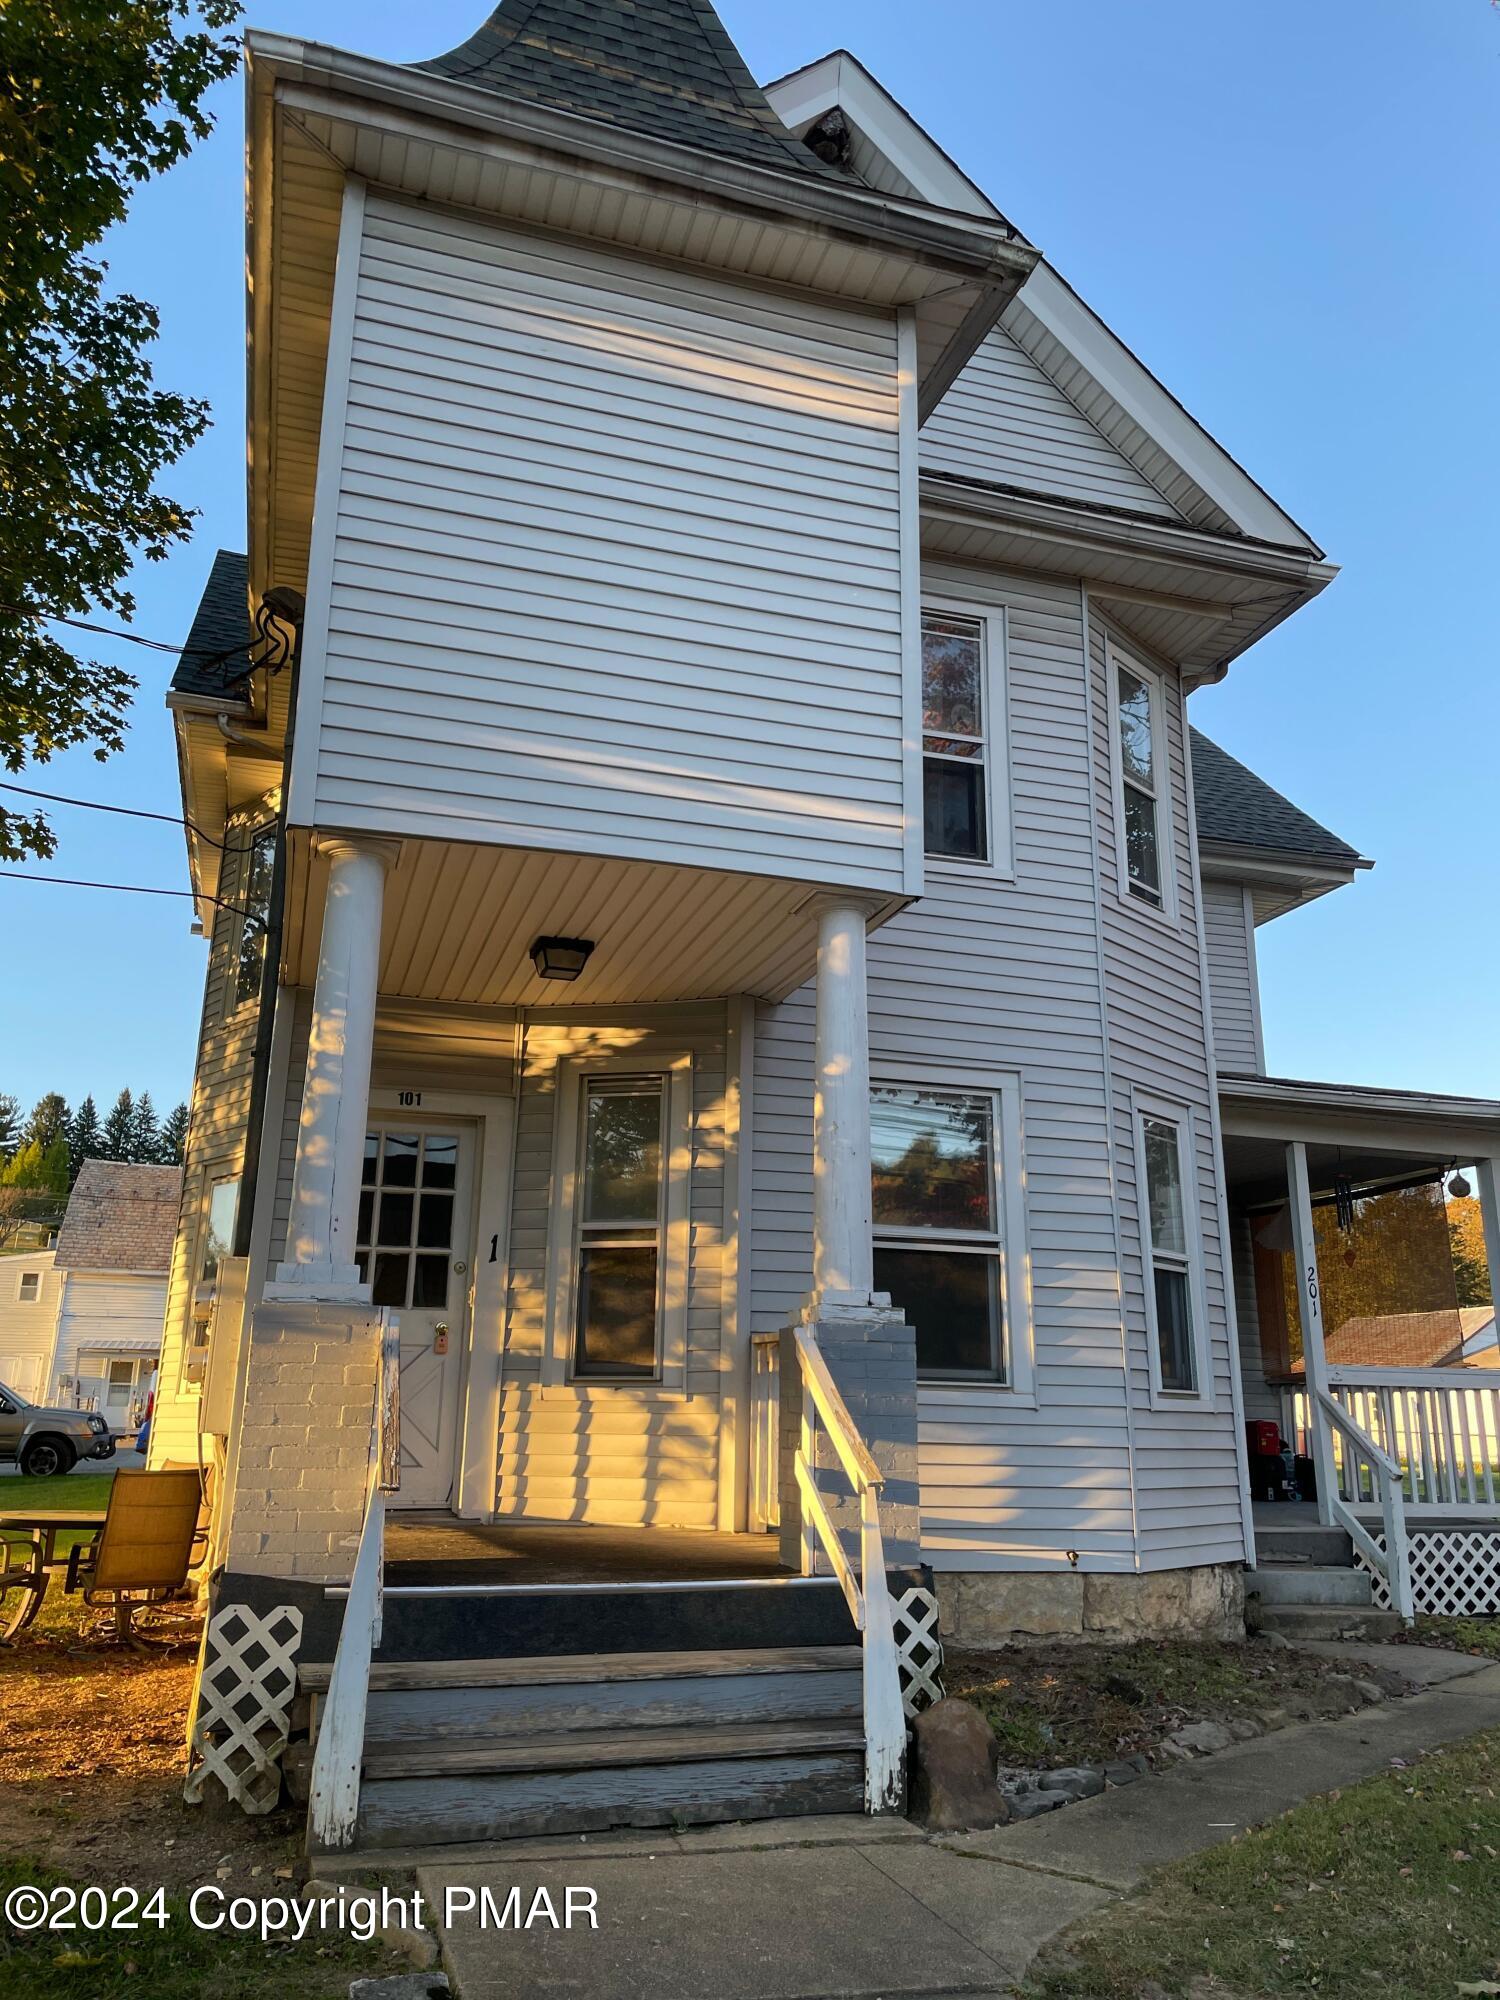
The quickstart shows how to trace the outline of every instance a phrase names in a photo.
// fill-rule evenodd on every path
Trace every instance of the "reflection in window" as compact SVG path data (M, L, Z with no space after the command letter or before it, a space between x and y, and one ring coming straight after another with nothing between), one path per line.
M1159 807L1158 754L1150 683L1117 665L1117 697L1126 869L1130 893L1158 906L1163 902L1158 818Z
M1198 1386L1192 1310L1188 1236L1183 1196L1182 1127L1167 1118L1147 1115L1142 1118L1142 1149L1145 1160L1147 1264L1154 1302L1161 1388L1168 1392L1195 1393Z
M924 1376L1007 1380L994 1100L990 1094L879 1087L871 1094L872 1206L876 1287L889 1292L915 1329L919 1373Z
M266 826L255 833L242 850L243 859L238 900L242 910L234 980L234 1005L242 1004L260 994L271 902L275 844L275 828Z
M201 1282L212 1282L217 1279L222 1261L232 1254L237 1213L239 1177L216 1179L211 1184L200 1257L199 1278Z
M617 1078L589 1077L584 1091L582 1167L580 1177L573 1371L577 1378L638 1379L654 1377L658 1369L664 1179L665 1080L661 1077Z
M455 1135L395 1128L367 1133L358 1219L356 1261L362 1277L372 1285L372 1303L393 1308L446 1309L454 1240L456 1168L459 1141Z
M928 612L922 618L923 773L925 850L929 855L971 860L987 859L984 629L981 620Z

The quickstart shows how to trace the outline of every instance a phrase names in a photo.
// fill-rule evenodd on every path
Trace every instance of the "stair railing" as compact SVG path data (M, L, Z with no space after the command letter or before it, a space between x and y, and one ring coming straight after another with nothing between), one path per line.
M1371 1536L1340 1490L1329 1495L1333 1518L1350 1536L1355 1548L1384 1580L1392 1606L1408 1625L1414 1614L1401 1466L1375 1441L1344 1406L1325 1391L1314 1391L1316 1416L1342 1441L1343 1484L1357 1497L1362 1487L1361 1468L1368 1468L1372 1483L1378 1490L1384 1530L1384 1548Z
M363 1522L330 1679L322 1703L309 1789L308 1844L312 1852L346 1849L355 1844L371 1662L381 1640L383 1613L383 1559L386 1495L399 1490L400 1398L399 1325L389 1313L383 1323L371 1433Z
M819 1542L840 1583L862 1643L865 1752L865 1806L868 1813L904 1810L906 1785L906 1732L879 1508L882 1475L857 1428L829 1370L811 1327L792 1329L802 1382L800 1440L793 1464L801 1501L802 1571L811 1575ZM816 1436L820 1417L859 1505L859 1576L855 1574L816 1480Z

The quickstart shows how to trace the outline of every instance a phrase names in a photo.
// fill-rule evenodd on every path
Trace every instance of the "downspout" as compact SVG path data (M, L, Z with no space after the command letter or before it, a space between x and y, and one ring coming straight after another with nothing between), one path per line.
M255 1207L282 948L287 854L287 807L296 718L305 604L299 592L285 590L269 592L263 604L293 628L294 637L290 654L288 708L283 748L280 792L275 825L272 872L255 1041L252 1053L251 1088L233 1252L236 1257L249 1258ZM272 597L283 601L273 608Z

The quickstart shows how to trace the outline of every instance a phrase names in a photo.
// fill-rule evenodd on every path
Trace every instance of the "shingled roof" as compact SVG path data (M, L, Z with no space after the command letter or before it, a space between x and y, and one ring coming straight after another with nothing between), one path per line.
M1368 865L1357 851L1297 807L1195 728L1191 733L1195 816L1200 843L1252 848L1299 856L1332 867L1350 869Z
M179 1167L120 1163L91 1159L84 1163L68 1203L57 1241L55 1262L58 1269L162 1274L168 1273L178 1218L183 1176Z
M248 563L244 554L221 549L217 552L171 684L173 691L213 697L234 691L234 684L250 672L248 649L252 637L248 614ZM228 651L227 658L214 658Z
M467 41L447 54L413 66L449 78L761 168L847 181L852 177L818 159L778 118L708 0L505 0Z

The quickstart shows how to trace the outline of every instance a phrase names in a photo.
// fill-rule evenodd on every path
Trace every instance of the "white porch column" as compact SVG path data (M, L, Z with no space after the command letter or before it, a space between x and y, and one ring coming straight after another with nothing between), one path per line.
M819 926L816 983L813 1227L814 1243L813 1308L829 1305L868 1308L872 1302L873 1275L868 1026L866 975L866 925L874 905L857 897L830 894L815 900Z
M286 1248L287 1254L265 1296L271 1299L314 1299L366 1302L371 1295L355 1264L358 1204L370 1086L384 879L399 850L398 842L349 836L324 837L316 845L331 861L324 912Z
M1336 1475L1331 1432L1318 1400L1328 1389L1320 1287L1305 1144L1293 1140L1286 1147L1288 1191L1299 1314L1309 1408L1309 1431L1317 1483L1320 1522L1332 1525Z

